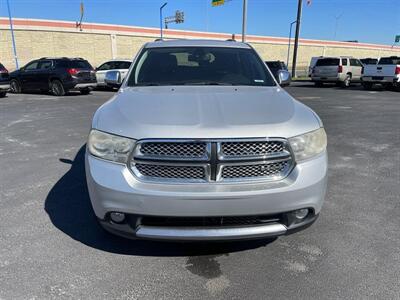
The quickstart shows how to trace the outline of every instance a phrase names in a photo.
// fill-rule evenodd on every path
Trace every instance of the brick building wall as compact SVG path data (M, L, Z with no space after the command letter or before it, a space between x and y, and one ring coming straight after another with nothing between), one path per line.
M74 22L25 19L14 19L15 36L18 54L18 59L21 66L34 59L46 56L58 56L81 57L88 59L93 66L97 66L104 61L113 58L133 58L142 45L157 38L159 34L159 28L150 28L88 23L83 25L83 30L76 29ZM382 45L301 39L298 55L298 67L300 74L306 72L311 57L323 55L329 56L348 55L361 58L366 57L376 57L392 55L400 55L400 47L393 47L386 45ZM287 38L256 36L249 35L247 39L265 60L282 60L286 62L287 56L288 42ZM0 18L0 60L8 69L13 70L15 66L13 55L11 35L7 18ZM173 30L168 29L164 33L166 38L193 38L226 39L231 38L230 34ZM240 35L236 35L239 40Z

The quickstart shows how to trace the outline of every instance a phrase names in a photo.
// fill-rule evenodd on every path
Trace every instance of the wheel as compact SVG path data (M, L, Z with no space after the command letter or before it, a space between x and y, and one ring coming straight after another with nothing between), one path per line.
M80 92L82 95L86 95L90 94L91 90L88 88L82 88L84 89L80 89Z
M54 80L51 82L50 89L54 96L64 96L66 92L60 80Z
M363 86L365 90L371 90L373 85L372 83L368 82L363 82L362 85Z
M12 79L10 83L10 86L11 92L16 94L21 93L22 90L21 87L20 83L15 79Z
M342 83L341 86L344 88L346 88L350 86L351 82L351 75L349 74L347 74L345 79Z
M6 96L6 92L0 92L0 98L2 98Z
M317 81L315 82L315 86L320 87L324 86L323 85L323 82Z

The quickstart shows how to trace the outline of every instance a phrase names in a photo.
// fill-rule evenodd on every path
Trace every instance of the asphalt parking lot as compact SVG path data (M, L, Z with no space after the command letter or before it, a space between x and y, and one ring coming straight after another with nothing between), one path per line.
M335 87L316 88L312 85L295 83L287 91L317 112L324 121L329 141L329 185L325 204L319 220L306 231L274 240L223 244L184 244L132 241L108 235L99 228L92 212L86 188L83 160L84 147L92 116L96 108L112 96L111 92L95 92L86 96L77 94L61 97L35 94L11 95L0 100L0 299L78 298L83 299L186 299L190 298L257 299L363 299L367 298L400 299L400 128L400 93L389 91L364 91L359 85L346 90Z

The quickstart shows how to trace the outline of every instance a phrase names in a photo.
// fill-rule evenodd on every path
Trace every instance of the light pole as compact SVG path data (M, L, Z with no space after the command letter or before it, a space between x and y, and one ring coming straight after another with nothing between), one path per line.
M7 4L9 17L10 28L11 32L13 48L14 56L16 67L17 71L19 68L17 55L15 39L14 35L13 24L12 20L10 7L9 2L9 0L7 0Z
M242 42L245 42L246 38L246 33L247 17L247 0L243 0L243 11L242 28Z
M163 25L162 10L167 4L167 2L165 2L160 8L160 38L163 39Z
M292 26L298 21L294 21L290 23L290 28L289 35L288 46L287 61L287 68L289 65L290 49L291 45L291 40Z
M293 57L292 72L292 77L295 77L296 75L296 68L297 58L298 46L300 30L301 21L302 9L302 0L298 0L298 7L296 25L296 31L295 40Z
M343 13L343 12L339 15L335 16L336 21L335 24L334 39L335 41L336 39L337 33L338 23L340 18L342 17Z

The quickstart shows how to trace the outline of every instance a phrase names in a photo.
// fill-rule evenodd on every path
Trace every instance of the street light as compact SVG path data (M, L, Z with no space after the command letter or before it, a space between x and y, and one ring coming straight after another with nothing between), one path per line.
M10 28L11 32L13 48L14 56L16 67L17 71L19 68L19 67L17 55L15 39L14 34L13 25L10 8L9 1L10 0L7 0L7 5L9 17Z
M299 40L300 28L301 24L302 6L302 1L304 0L298 0L297 20L296 21L296 29L295 40L293 57L292 70L292 77L295 77L296 75L296 71L297 57Z
M338 25L339 19L342 17L343 13L342 11L342 13L336 16L335 17L336 21L335 24L334 39L335 40L336 40Z
M167 4L167 2L165 2L160 8L160 38L163 39L163 25L162 10Z
M242 28L242 42L245 42L246 38L246 33L247 17L247 0L243 0L243 11Z
M297 24L297 21L296 21L294 21L290 23L290 28L289 35L288 46L287 61L287 68L289 65L290 49L291 45L291 41L292 27L296 22Z

